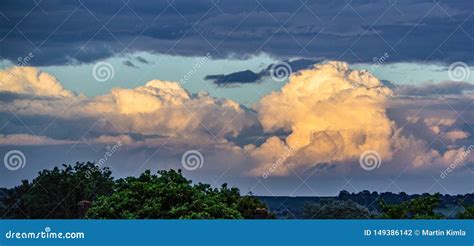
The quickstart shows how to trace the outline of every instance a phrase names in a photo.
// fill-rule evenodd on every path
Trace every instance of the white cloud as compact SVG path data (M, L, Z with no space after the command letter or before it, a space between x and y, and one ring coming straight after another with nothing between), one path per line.
M59 82L54 77L35 68L31 67L12 67L12 68L0 71L0 92L8 92L13 93L34 95L38 96L59 97L71 97L73 94L69 91L65 90Z
M280 90L264 97L256 107L257 113L265 131L270 132L281 130L291 131L283 143L275 139L270 139L260 148L255 149L256 155L262 157L269 156L271 159L251 172L256 175L261 175L262 171L266 170L274 158L271 158L275 152L279 153L286 146L295 150L294 154L285 162L293 164L297 168L301 167L308 168L317 163L331 161L349 161L357 159L361 153L367 150L375 150L386 160L390 160L392 154L390 138L395 124L387 116L385 110L385 102L392 94L391 90L383 85L377 78L365 71L356 71L348 69L348 64L341 62L331 62L321 65L316 65L313 69L305 70L291 76L288 83ZM281 168L281 174L288 174L285 168Z
M455 142L458 140L465 139L469 137L470 135L469 133L461 130L454 130L446 132L443 136L444 139L449 141L451 142Z
M114 88L107 94L91 98L65 90L55 78L34 68L16 68L0 71L3 78L15 70L20 75L8 77L8 82L1 85L0 92L15 93L30 95L0 100L0 112L7 114L14 112L18 119L37 122L31 125L41 133L47 126L49 130L40 136L27 135L22 126L10 123L5 126L9 135L0 135L0 145L53 145L77 143L98 144L113 144L120 142L128 148L167 148L166 153L172 156L189 149L199 149L216 157L234 159L234 165L241 165L237 169L247 174L260 176L266 172L280 176L290 175L294 171L311 169L317 163L330 162L334 164L356 163L361 153L367 150L375 150L381 155L384 165L409 165L413 170L433 166L445 166L454 161L457 155L465 151L458 141L466 141L472 134L456 129L463 129L459 124L472 122L472 111L465 111L463 122L455 120L458 115L450 107L466 108L460 99L434 103L424 98L396 98L390 89L368 72L351 70L345 62L329 62L294 74L280 90L264 96L254 107L255 112L245 109L234 101L212 97L205 93L190 94L177 82L154 80L135 88ZM269 138L260 146L250 144L242 148L230 140L251 127L260 125ZM451 145L447 148L435 148L430 143L438 134ZM391 115L388 110L400 112ZM425 103L430 106L419 110ZM462 98L473 98L467 94ZM249 138L260 136L260 132Z
M205 93L191 95L176 82L155 80L149 81L146 85L131 89L119 88L112 89L110 93L92 98L77 96L63 88L53 77L34 68L13 68L2 72L5 75L12 71L16 71L21 75L10 78L7 85L3 86L3 91L31 94L31 97L19 98L12 101L0 101L2 105L0 110L7 113L11 110L20 116L49 116L56 120L67 120L71 122L82 120L91 125L91 130L111 136L123 135L132 133L150 137L162 142L171 138L184 143L212 143L219 144L225 141L225 137L235 136L243 129L255 123L256 119L255 115L246 111L238 104L230 100L214 98ZM142 140L139 142L143 143L152 140ZM51 96L46 98L34 96ZM104 136L99 141L106 140Z

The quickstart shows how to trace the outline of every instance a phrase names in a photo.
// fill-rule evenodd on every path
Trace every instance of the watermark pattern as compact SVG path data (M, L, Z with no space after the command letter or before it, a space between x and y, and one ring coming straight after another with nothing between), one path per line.
M34 57L33 53L30 52L27 56L23 57L18 57L17 60L16 66L21 67L27 66L30 62L33 57ZM17 70L11 70L11 72L6 76L2 79L2 82L8 81L13 79L16 77L17 77L19 71Z
M119 140L115 145L111 146L106 146L106 152L102 158L96 163L96 166L98 169L104 166L109 159L109 158L113 156L114 152L115 154L122 146L122 144ZM90 171L86 173L86 178L90 178L92 176L92 172L91 174Z
M13 171L19 170L20 168L24 168L26 164L26 158L24 154L19 150L11 150L7 152L4 157L4 164L7 169Z
M117 152L122 146L122 144L119 140L115 145L111 146L106 146L106 152L103 157L103 158L100 159L98 163L99 166L103 166L108 160L108 158L113 156L113 154Z
M272 64L272 65L270 69L270 75L273 80L277 82L282 82L288 79L292 72L292 69L289 63L283 62L279 62Z
M182 155L181 162L183 167L187 170L192 171L202 167L204 163L204 159L202 155L199 151L195 150L188 150Z
M23 57L19 57L17 58L17 62L16 66L21 66L19 67L26 66L27 66L30 62L33 57L34 57L33 53L30 52L27 56Z
M280 166L292 155L295 150L291 147L287 147L286 151L283 154L280 158L271 165L268 169L263 172L262 176L265 180L267 178Z
M10 230L9 231L5 233L5 238L8 239L84 239L85 237L85 233L83 232L52 232L51 228L49 227L45 227L43 231L35 232L30 231L28 232L17 232Z
M456 157L456 158L445 170L441 171L440 176L441 179L445 179L448 175L450 173L460 164L464 162L464 161L470 154L474 148L474 145L470 145L467 149Z
M470 77L470 69L468 65L466 63L462 62L455 62L451 64L450 65L448 69L448 75L451 80L459 82L460 81L464 81Z
M377 151L371 150L367 150L362 153L359 158L359 163L362 169L369 171L373 170L380 167L381 165L382 160L380 155Z
M184 75L179 81L181 84L186 84L194 75L211 57L210 53L207 53L205 57L202 57L199 61L195 63L191 69L186 73Z
M99 82L104 82L113 79L115 72L114 68L111 63L105 62L97 62L93 67L92 74L95 80Z
M389 57L390 57L388 53L387 52L382 55L384 56L378 57L373 57L373 63L371 67L371 70L372 72L379 68L382 64L384 64Z

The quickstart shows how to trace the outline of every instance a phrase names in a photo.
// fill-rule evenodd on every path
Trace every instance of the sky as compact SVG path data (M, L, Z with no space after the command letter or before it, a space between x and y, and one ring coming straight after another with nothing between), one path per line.
M474 184L474 127L474 3L470 1L290 1L286 0L270 1L82 1L1 1L0 13L0 153L5 159L0 167L0 187L14 187L22 180L34 178L40 170L78 161L94 161L101 167L110 167L115 177L138 175L145 170L181 169L188 178L216 186L227 183L259 195L317 196L333 195L344 189L353 192L364 190L416 193L437 192L453 194L473 192Z

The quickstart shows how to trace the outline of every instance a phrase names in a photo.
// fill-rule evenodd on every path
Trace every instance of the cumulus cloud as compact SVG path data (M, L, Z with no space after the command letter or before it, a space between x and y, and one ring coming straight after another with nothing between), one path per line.
M429 117L431 118L426 118L425 117L424 122L434 134L438 134L441 132L441 128L444 127L448 127L454 124L456 120L457 119L452 118L442 117Z
M264 131L268 133L283 131L289 132L288 136L268 138L261 146L248 145L245 150L256 160L256 167L250 171L250 175L264 175L270 171L273 175L288 175L297 170L308 170L321 163L344 164L357 163L361 153L367 150L374 150L379 153L385 165L399 166L408 164L413 170L427 168L446 166L453 162L457 156L465 150L465 146L460 141L468 141L471 135L466 126L474 120L472 112L466 107L473 96L467 92L471 85L447 82L416 87L414 92L409 95L408 87L403 88L407 93L400 97L400 87L391 87L366 71L356 71L349 69L347 64L342 62L328 62L300 72L291 76L288 83L280 91L274 92L262 98L255 108ZM434 91L441 92L444 97L432 98ZM463 112L464 117L460 119L459 112Z
M191 95L175 82L153 80L142 86L132 89L115 88L108 94L96 98L86 104L86 113L97 116L104 115L120 128L128 132L134 132L147 135L161 135L171 137L179 137L185 139L189 137L194 137L220 138L227 135L235 136L245 127L254 124L251 115L233 101L225 99L216 99L205 93L200 93L196 95Z
M219 143L225 141L225 137L235 136L243 129L255 123L255 116L231 100L214 98L205 93L190 94L176 82L155 80L149 81L146 85L131 89L119 88L112 89L110 93L92 98L74 95L73 93L62 88L58 81L52 76L33 68L16 68L1 72L5 75L10 71L18 71L19 75L7 80L9 84L1 88L5 92L29 94L31 96L2 102L1 112L7 113L11 110L21 116L48 116L54 119L53 123L63 120L68 121L69 127L74 128L74 120L81 120L90 126L85 130L95 132L103 137L89 141L95 142L112 141L111 137L104 137L108 135L121 138L124 143L134 142L130 139L125 139L120 135L135 134L144 137L159 139L163 142L170 138L175 138L184 143ZM150 140L139 139L142 143ZM47 98L34 96L49 96Z
M291 132L284 141L272 138L255 151L255 155L260 157L271 156L285 147L294 149L294 153L287 159L297 168L308 168L317 163L332 161L350 161L356 159L365 150L375 150L385 159L391 159L392 152L390 140L395 123L387 117L385 110L385 101L392 95L392 91L381 83L376 77L365 71L350 70L347 63L339 62L329 62L301 72L291 76L288 83L280 91L271 93L263 98L256 107L259 119L265 131L270 132L285 130ZM251 173L259 175L275 160L271 157L267 163L254 169ZM282 167L279 174L289 174Z
M70 97L74 94L64 89L60 83L56 79L56 78L33 67L12 67L12 68L0 71L0 92L5 92L23 94L30 94L38 96L55 97Z
M469 137L470 135L469 133L461 130L455 130L447 132L446 132L444 136L443 134L443 138L447 140L452 142L456 142L458 140L465 139Z
M343 164L357 164L360 154L370 149L379 153L385 165L409 165L414 171L435 166L446 167L465 151L473 133L468 126L474 123L473 110L468 108L473 98L472 94L465 93L438 99L419 95L398 96L397 87L390 87L366 71L351 70L345 62L326 62L292 74L287 84L280 89L265 96L250 111L232 100L215 98L203 92L192 95L177 82L153 80L135 88L114 88L109 93L95 97L77 95L63 88L53 76L33 68L18 67L0 71L2 81L0 107L2 131L0 145L66 145L70 144L107 145L122 143L126 149L133 148L137 151L141 148L151 149L166 146L166 156L182 154L183 150L196 149L209 153L205 158L219 162L232 159L240 172L255 176L268 175L285 176L297 172L309 170L331 171L336 168L319 169L315 167L322 164L337 168ZM20 95L5 98L5 94ZM10 76L13 70L16 76Z
M466 146L444 146L448 148L444 150L439 150L432 148L432 141L430 142L424 139L417 138L412 135L406 136L402 135L403 129L401 128L397 130L392 138L393 142L394 156L394 160L398 163L410 163L409 167L416 169L427 169L435 167L444 167L449 165L466 152ZM469 160L467 157L466 159L467 163Z

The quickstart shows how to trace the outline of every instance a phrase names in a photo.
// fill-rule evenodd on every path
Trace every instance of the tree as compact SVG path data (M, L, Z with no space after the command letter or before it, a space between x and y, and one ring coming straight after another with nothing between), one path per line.
M24 180L21 185L14 188L7 194L6 203L8 213L5 217L22 218L20 217L35 218L80 218L82 215L77 203L85 200L89 201L93 200L98 196L112 193L113 181L110 170L106 168L99 169L95 164L90 162L84 163L77 162L75 166L63 164L63 169L56 167L51 170L42 170L37 177L30 182Z
M435 195L424 194L420 196L404 202L400 204L388 204L382 199L379 204L382 212L381 218L392 219L404 219L408 218L419 219L438 219L443 217L435 213L434 209L438 207L440 202L440 193L433 194Z
M200 183L193 185L191 181L182 176L181 170L158 171L158 175L154 175L148 170L138 177L128 177L117 181L114 187L114 192L110 194L98 197L87 214L87 218L100 218L113 219L117 218L138 219L213 219L221 218L234 219L249 218L253 216L253 211L260 207L267 207L257 199L251 196L247 196L241 197L238 188L228 188L226 183L219 188L213 188L209 185Z
M470 205L472 206L466 206L464 211L457 214L457 218L462 219L474 219L474 205Z
M367 208L356 203L351 200L343 201L345 200L329 199L323 199L316 203L308 203L304 205L303 212L303 218L310 219L358 219L369 218L369 212Z
M259 200L258 198L254 197L252 193L249 193L249 194L240 198L237 203L237 207L239 211L243 218L248 219L274 219L275 215L271 213L269 213L266 204Z

